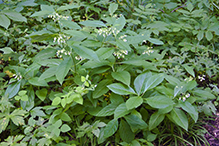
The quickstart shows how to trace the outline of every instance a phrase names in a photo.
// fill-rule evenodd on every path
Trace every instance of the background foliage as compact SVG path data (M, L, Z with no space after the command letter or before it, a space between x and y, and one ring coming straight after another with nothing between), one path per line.
M46 1L40 0L0 0L0 78L0 121L1 145L6 146L11 145L55 145L59 146L72 145L122 145L127 146L150 145L192 145L209 144L204 137L205 130L202 126L202 118L211 116L217 112L219 88L218 60L219 48L219 2L215 0L124 0L94 0L90 1L82 0L50 0Z

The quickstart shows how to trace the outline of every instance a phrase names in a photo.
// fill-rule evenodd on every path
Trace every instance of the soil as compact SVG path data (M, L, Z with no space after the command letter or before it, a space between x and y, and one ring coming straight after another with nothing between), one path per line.
M210 145L211 146L219 146L219 114L218 112L215 116L215 120L211 120L207 121L206 125L203 126L208 130L209 133L207 133L206 132L205 137L208 141Z

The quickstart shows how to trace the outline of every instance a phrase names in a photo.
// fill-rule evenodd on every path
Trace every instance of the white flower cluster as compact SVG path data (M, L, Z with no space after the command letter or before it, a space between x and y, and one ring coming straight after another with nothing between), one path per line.
M13 77L18 80L21 80L22 78L22 76L20 74L16 75L18 74L13 74Z
M84 59L80 56L76 56L75 59L77 60L81 60Z
M188 81L189 82L193 80L193 77L190 76L189 78L185 78L184 81Z
M153 53L155 51L151 50L153 47L149 47L141 54L148 54L149 55Z
M56 55L60 58L64 57L62 56L65 55L70 55L72 53L68 51L67 51L64 49L60 50L59 49L56 53Z
M115 37L119 32L119 30L118 30L114 27L110 27L108 28L101 28L98 30L98 34L101 35L103 35L103 37L106 37L111 35L112 33Z
M54 41L53 42L55 43L57 41L59 45L66 42L66 40L67 40L71 37L68 37L63 34L59 34L59 36L58 37L54 37Z
M201 82L204 81L206 76L204 75L200 76L198 76L198 78Z
M52 18L55 23L57 21L58 23L60 19L65 20L66 20L70 17L69 16L65 16L59 15L59 14L54 12L53 14L49 15L48 14L48 18Z
M123 58L126 56L124 55L128 55L128 51L126 50L119 50L115 52L112 54L118 58L118 59Z
M183 94L183 96L178 99L181 100L184 102L188 97L189 99L190 95L188 92L187 94Z
M118 38L121 39L125 42L127 42L127 38L126 40L127 35L123 35Z

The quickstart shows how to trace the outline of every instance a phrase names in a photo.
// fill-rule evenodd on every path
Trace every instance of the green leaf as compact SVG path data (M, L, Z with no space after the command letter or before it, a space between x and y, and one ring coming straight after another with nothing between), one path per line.
M1 14L0 15L0 26L5 27L3 28L8 29L9 25L10 25L10 21L5 15Z
M95 116L100 117L110 116L114 114L114 112L118 105L116 104L110 104L106 106L100 110L95 114Z
M148 38L147 40L152 43L156 45L162 45L165 44L161 41L157 39L153 38Z
M24 125L25 124L24 119L23 117L19 116L11 116L11 119L14 124L18 126L20 125Z
M108 90L107 85L111 83L111 80L105 79L107 80L103 80L97 84L97 86L94 91L93 93L93 97L94 99L98 98L109 91L109 88Z
M217 98L213 95L213 94L208 91L202 90L196 90L192 92L194 93L192 94L194 94L201 97L206 100L208 99L212 100Z
M110 57L110 55L111 57L114 51L114 48L99 48L96 52L96 53L100 59L105 59Z
M149 129L150 131L155 128L163 121L165 116L163 115L165 114L161 114L157 112L156 112L152 114L149 121Z
M88 27L106 27L106 26L102 21L94 20L88 20L80 22L79 21L80 24Z
M104 129L104 136L102 137L107 138L111 136L117 131L118 127L118 120L114 119L109 122L108 123Z
M37 54L33 59L34 62L37 62L50 58L50 57L54 57L56 52L56 50L52 48L48 48L44 50L43 50L38 53Z
M205 35L208 41L211 41L213 39L213 35L212 32L208 31L207 32L206 30Z
M36 92L36 96L37 94L38 98L40 98L41 101L44 101L47 95L47 90L48 89L44 88L40 90L37 90Z
M67 27L71 29L81 29L81 27L75 22L67 20L60 20L60 24L61 23L63 27Z
M51 67L47 69L47 70L43 72L39 78L39 80L44 80L51 77L55 75L57 68L57 66L53 66L55 67Z
M124 141L129 143L134 140L135 136L135 135L132 131L128 123L122 119L121 118L119 129L120 138Z
M1 118L0 123L1 123L0 126L0 132L1 134L3 130L4 131L7 127L9 122L9 118L3 117L5 118Z
M135 89L138 95L142 94L144 92L145 86L146 83L148 79L152 76L151 72L148 72L141 74L136 77L134 81L134 83Z
M59 65L57 68L56 73L55 72L56 77L60 84L62 84L66 75L68 74L69 70L70 69L72 65L72 61L71 57L67 57L69 58L63 60Z
M111 74L113 78L119 81L120 81L126 85L129 86L130 84L131 77L128 71L122 71L120 72L112 72Z
M118 83L114 83L107 86L107 87L112 91L117 94L122 95L135 94L135 92L131 87L123 85L124 84Z
M132 50L127 42L122 41L124 40L117 39L116 42L117 45L120 49L130 51Z
M93 60L99 61L99 59L95 51L94 51L83 46L75 45L73 46L72 46L74 51L79 55L84 58L90 59Z
M120 18L119 18L115 21L113 25L116 29L116 32L118 30L120 32L122 30L126 23L126 20L124 16L122 15L121 14Z
M144 122L146 121L144 121L140 118L137 116L133 114L130 115L126 116L125 115L125 119L130 126L130 127L132 131L132 132L136 132L137 130L142 129L142 130L147 128L149 126Z
M188 129L188 121L187 117L184 112L180 109L175 108L171 111L170 115L173 121L178 125L187 131Z
M9 98L11 98L15 96L19 91L20 89L21 83L22 82L18 81L14 83L13 83L8 86L6 90L5 95L6 96Z
M46 15L54 13L51 11L38 11L40 12L36 12L29 17L37 17Z
M183 66L189 74L193 76L194 78L195 76L195 74L192 67L187 66L189 65L184 64Z
M130 113L130 112L127 108L125 103L123 103L119 105L114 112L114 119L117 119L122 117Z
M147 102L151 107L156 108L164 108L168 106L175 104L174 103L171 99L165 96L159 95L161 96L155 96L147 98L146 99Z
M47 82L44 80L39 80L39 78L38 77L34 77L30 79L29 78L28 82L33 85L38 86L48 86Z
M136 108L142 104L143 102L143 98L142 97L134 96L135 97L130 97L126 102L126 106L128 110L135 108Z
M75 5L74 3L64 6L62 6L57 9L57 11L62 11L72 9L81 7L79 5Z
M204 31L202 30L201 29L198 33L197 37L200 42L203 38L204 36Z
M74 94L69 97L72 98L74 102L75 101L77 103L82 105L83 103L83 96L82 98L81 94Z
M61 103L61 98L59 97L57 97L53 99L52 104L53 105L57 105Z
M163 81L164 77L164 75L162 74L158 74L154 75L148 79L146 83L145 84L144 92L145 92L149 89L151 89L155 87Z
M195 122L197 122L198 118L198 111L197 110L194 106L190 105L192 104L187 101L184 102L180 102L180 104L179 104L181 108L187 112L188 112Z
M66 124L64 124L62 125L60 130L62 131L60 132L66 132L71 130L71 128Z
M10 47L4 47L4 48L2 48L0 50L4 52L4 54L9 54L11 53L14 52ZM1 20L0 20L1 21ZM1 22L0 23L1 23Z
M112 16L114 12L118 9L118 4L112 3L111 3L108 10L111 16Z
M15 11L9 10L5 10L1 12L3 13L9 17L11 19L15 21L24 22L28 23L27 22L27 19L19 13Z

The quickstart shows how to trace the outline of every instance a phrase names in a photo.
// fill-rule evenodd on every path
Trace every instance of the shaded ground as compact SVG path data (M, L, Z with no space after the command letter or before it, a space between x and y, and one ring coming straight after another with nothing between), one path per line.
M206 133L205 136L208 141L210 145L211 146L219 146L219 114L218 112L215 118L215 120L211 120L207 121L206 125L204 126L208 131L210 133Z

